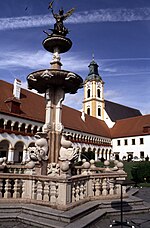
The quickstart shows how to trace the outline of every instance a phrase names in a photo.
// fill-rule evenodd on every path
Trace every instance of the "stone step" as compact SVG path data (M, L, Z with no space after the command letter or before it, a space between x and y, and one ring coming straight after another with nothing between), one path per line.
M92 223L97 221L99 220L108 213L112 215L120 215L120 211L119 209L117 210L113 208L109 207L104 209L100 208L93 212L71 223L66 226L68 228L74 228L79 227L81 228L86 227ZM140 205L136 205L132 207L132 211L130 207L124 207L123 209L123 213L126 214L140 213L149 211L149 207L143 204L142 206Z
M134 195L139 192L139 188L137 188L133 187L135 188L130 188L127 192L129 196Z
M87 214L91 213L99 208L99 201L90 201L74 208L64 212L63 215L64 218L69 218L71 223L73 221L79 219L84 216L89 215Z
M86 226L91 224L92 222L96 222L95 221L100 219L101 218L107 213L106 210L98 209L97 210L92 212L85 216L67 225L66 228L78 228L76 227L81 228L86 227Z
M63 227L72 228L79 227L77 228L85 227L93 222L101 219L106 213L111 214L120 214L120 200L114 199L113 201L103 200L90 201L74 208L67 211L62 211L48 207L32 204L10 204L0 205L0 220L16 219L26 224L31 225L38 227L44 227L57 228ZM123 207L124 213L131 213L148 212L150 207L149 204L136 197L132 196L131 197L123 200Z
M43 216L39 217L38 217L34 215L21 213L21 214L17 216L17 220L21 221L26 224L35 226L40 227L55 228L66 227L67 224L65 222L54 220L50 218L50 219L42 217Z

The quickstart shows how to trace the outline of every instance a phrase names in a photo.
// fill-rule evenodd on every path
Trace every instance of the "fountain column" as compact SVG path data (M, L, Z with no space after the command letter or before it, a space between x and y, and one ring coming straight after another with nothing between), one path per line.
M27 77L28 85L29 89L34 89L38 91L38 93L45 93L46 105L45 123L43 127L43 134L46 138L48 143L48 163L58 163L60 155L61 139L63 131L63 127L61 118L62 112L62 103L65 97L65 93L75 94L78 89L82 87L83 80L80 76L73 72L61 69L62 64L60 61L60 54L69 51L72 45L72 41L68 38L66 38L66 34L68 33L68 29L64 28L63 21L65 17L69 17L75 9L72 9L66 13L64 18L63 9L59 11L59 14L54 14L52 10L53 15L56 20L56 24L54 25L53 34L48 34L50 33L43 31L47 34L47 38L43 42L43 46L48 52L53 53L52 61L50 62L51 66L51 69L40 70L32 73Z

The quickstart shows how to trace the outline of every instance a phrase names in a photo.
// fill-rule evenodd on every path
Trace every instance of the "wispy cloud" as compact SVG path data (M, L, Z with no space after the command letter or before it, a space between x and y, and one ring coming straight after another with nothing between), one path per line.
M110 100L113 98L111 97L116 98L120 97L120 95L117 91L113 90L106 90L105 93L105 98L109 100Z
M73 94L69 95L71 94L66 94L65 97L64 104L70 107L72 107L76 109L81 110L82 108L82 103L84 94L83 93L83 89L81 89L75 94Z
M17 70L22 68L30 70L37 70L41 68L50 68L50 64L48 63L52 60L52 55L50 53L43 51L45 50L40 50L36 52L30 51L26 51L14 50L16 51L12 51L4 52L0 59L0 70L7 69ZM150 58L125 58L123 59L98 59L97 62L100 63L99 71L103 78L104 77L114 76L131 75L137 75L141 76L141 74L148 75L150 74L150 63L149 65ZM89 59L86 58L81 56L80 53L67 53L67 55L65 54L60 57L62 57L63 69L69 69L70 71L74 71L77 73L82 74L82 78L83 77L87 76L84 74L88 74L88 69ZM79 62L79 58L80 60L80 65Z
M102 9L87 11L83 11L78 13L74 13L69 19L68 17L67 23L72 23L76 24L81 23L104 22L124 22L137 21L150 20L150 8L140 8L128 9L118 8L116 9ZM36 15L32 16L15 17L5 18L0 18L0 30L13 29L25 28L36 27L45 26L54 24L54 20L51 15Z
M48 67L48 63L50 58L50 54L46 52L42 51L34 52L36 53L32 52L26 51L28 52L23 51L19 51L18 50L14 51L6 52L1 56L0 63L0 69L5 69L6 67L11 68L16 68L25 67L31 69L35 69L36 67L40 68L41 67ZM42 59L41 57L42 55Z
M6 69L6 68L10 69L15 69L24 68L28 69L35 70L42 68L50 68L50 64L49 63L52 59L52 55L49 53L41 50L36 52L28 51L22 51L14 50L16 51L4 52L0 59L0 69ZM72 55L68 53L67 55L63 55L62 57L63 67L61 68L69 69L72 71L80 72L86 70L89 63L88 60L81 58L81 55L80 58L80 64L78 64L79 62L79 56L76 54L72 54ZM41 57L42 55L42 59Z

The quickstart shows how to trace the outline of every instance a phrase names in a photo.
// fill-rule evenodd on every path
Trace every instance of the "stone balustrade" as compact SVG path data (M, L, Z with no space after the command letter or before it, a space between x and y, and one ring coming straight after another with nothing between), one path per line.
M16 174L14 173L19 174L24 174L26 169L28 169L24 166L26 165L7 165L7 171L8 173L12 173Z
M12 202L16 201L23 202L29 202L37 204L47 205L64 210L79 204L90 200L101 199L111 199L120 197L120 186L115 181L119 179L123 181L126 177L126 173L110 172L109 174L103 173L98 173L83 175L76 175L68 178L58 177L41 176L31 174L7 173L0 173L0 201ZM124 187L124 197L126 193L126 189Z

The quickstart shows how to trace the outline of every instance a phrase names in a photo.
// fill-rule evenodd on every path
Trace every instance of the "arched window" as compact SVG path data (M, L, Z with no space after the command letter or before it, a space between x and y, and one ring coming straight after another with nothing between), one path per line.
M16 131L18 131L18 127L19 123L17 122L16 121L13 127L13 130Z
M5 128L8 130L11 130L11 123L13 123L9 120L8 120Z
M90 96L90 89L88 89L87 92L87 98L91 97Z
M31 133L31 127L33 126L29 125L27 128L27 133Z
M4 119L0 119L0 128L4 129Z
M87 114L90 115L90 108L87 108Z
M25 123L23 123L20 128L20 132L25 132Z
M39 127L35 126L34 127L33 132L34 134L37 133L37 128Z
M100 98L100 89L97 89L97 97Z
M98 111L98 116L101 116L101 108L99 106Z

